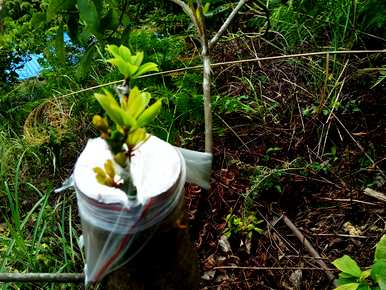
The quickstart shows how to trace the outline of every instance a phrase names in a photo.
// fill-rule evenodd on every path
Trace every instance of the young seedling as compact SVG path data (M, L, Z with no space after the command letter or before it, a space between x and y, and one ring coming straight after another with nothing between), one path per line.
M362 270L354 259L346 255L333 261L332 263L336 268L340 270L339 277L336 281L338 287L334 290L376 290L386 290L386 235L384 235L376 246L373 265L363 271Z
M108 45L106 49L115 57L107 61L115 65L124 76L124 82L123 87L126 88L123 93L119 93L119 103L107 89L102 93L96 93L95 97L106 113L111 122L105 117L98 115L93 116L93 124L100 133L101 138L106 140L113 155L114 162L111 160L107 160L103 169L98 167L94 168L97 181L103 185L115 187L122 189L131 197L136 196L136 189L132 182L130 171L130 162L134 149L147 140L148 136L144 127L150 123L158 114L161 108L162 100L160 99L148 107L151 97L150 93L142 91L136 86L130 90L128 86L130 80L136 78L145 73L158 70L157 65L153 63L146 63L141 65L143 58L143 52L132 54L128 48L123 46ZM120 166L125 176L117 176L114 166Z

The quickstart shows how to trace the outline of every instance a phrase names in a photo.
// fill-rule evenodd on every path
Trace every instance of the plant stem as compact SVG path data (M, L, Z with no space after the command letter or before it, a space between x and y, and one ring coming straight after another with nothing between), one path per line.
M226 20L218 31L209 42L209 48L213 47L213 45L215 45L218 40L228 27L235 16L240 9L246 2L248 0L240 0L237 5L234 9L230 14Z

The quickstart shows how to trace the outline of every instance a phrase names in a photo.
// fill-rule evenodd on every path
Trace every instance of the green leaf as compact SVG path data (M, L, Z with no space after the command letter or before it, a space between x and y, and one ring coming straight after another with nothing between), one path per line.
M130 92L130 94L127 102L126 111L135 119L144 111L150 100L150 93L145 92L141 92L138 88L139 87L134 87Z
M106 90L104 90L104 94L95 93L95 97L98 101L99 103L106 112L109 117L117 124L123 127L125 123L122 117L122 112L120 111L123 111L119 106L117 102L114 98L111 93Z
M116 66L122 75L126 78L131 74L129 66L127 66L125 62L122 58L118 57L110 59L109 59L106 61Z
M118 46L114 45L107 45L106 48L107 51L114 56L114 57L119 58L121 57L119 53L119 49Z
M386 290L386 262L384 261L378 261L372 266L371 271L371 276L373 280L377 282L381 290Z
M108 176L113 179L115 175L115 171L112 160L108 159L110 160L107 160L104 164L104 169Z
M130 64L130 59L132 55L130 49L128 47L121 45L119 48L119 54L121 57L125 62L129 62Z
M98 34L99 23L99 19L95 4L91 1L87 0L77 0L77 2L79 10L80 19L84 21L86 24L87 30L96 35Z
M57 17L60 11L67 10L74 8L72 7L75 7L75 1L73 0L64 0L60 1L56 0L50 0L47 9L47 15L46 13L47 19L48 21L52 19Z
M78 80L81 80L88 76L87 75L90 69L92 62L93 57L96 51L96 47L95 46L91 46L83 55L81 58L76 72L76 76Z
M382 261L386 261L386 235L383 235L383 236L379 242L377 243L375 251L375 261L381 260Z
M371 290L371 289L367 282L363 282L365 283L360 283L359 288L358 286L357 290Z
M351 275L343 272L342 272L337 275L341 278L348 278L346 279L356 278Z
M333 265L337 268L343 272L359 278L361 276L362 272L360 268L356 262L350 257L346 255L342 256L344 257L339 258L332 262Z
M124 61L122 58L118 57L117 58L109 59L106 61L118 67L118 68L122 75L123 74L125 78L127 78L132 75L137 71L138 67L129 63Z
M336 290L356 290L359 286L361 284L357 283L348 283L350 284L345 284L337 287L337 288L334 289Z
M340 286L346 284L353 283L357 283L357 278L351 276L350 278L340 278L335 280L337 286Z
M145 126L153 120L154 120L160 111L162 106L162 99L159 99L142 113L139 117L137 121L139 127L143 127Z
M371 269L370 269L363 271L361 275L360 280L363 281L369 277L371 273Z
M64 39L63 24L61 23L57 31L57 33L55 39L55 48L56 54L58 58L59 62L63 64L65 61L65 52Z
M155 71L159 71L157 64L150 62L149 62L140 66L135 74L131 77L136 78L148 72Z
M128 145L134 146L138 144L146 139L146 131L142 128L138 128L133 132L128 135L127 141Z
M140 66L142 62L144 57L144 53L142 52L137 52L136 54L131 56L130 59L130 63L131 63L137 66Z

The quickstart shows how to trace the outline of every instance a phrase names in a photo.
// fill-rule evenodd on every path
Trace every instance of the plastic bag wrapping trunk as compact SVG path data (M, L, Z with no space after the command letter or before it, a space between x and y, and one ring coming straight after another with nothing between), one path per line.
M136 256L151 238L158 225L170 217L173 212L181 210L183 201L184 187L185 182L189 181L205 188L209 188L209 179L212 160L212 155L171 146L158 138L152 136L150 141L157 145L167 144L177 157L179 166L175 180L173 184L169 184L167 189L158 194L139 197L137 202L130 202L126 195L120 199L102 192L90 197L90 194L85 194L78 185L76 176L77 164L75 167L72 184L76 191L79 213L82 225L83 239L86 260L85 269L85 283L87 284L99 281L107 274L122 266ZM162 152L149 153L145 147L142 153L151 159L150 163L146 161L141 171L145 172L149 171L148 165L156 161L151 154L162 154ZM168 156L163 156L163 166L169 170L176 170L164 163ZM135 172L132 173L137 180L149 182L144 176L135 176ZM108 159L108 154L104 157L102 153L96 156L100 161ZM96 138L89 141L79 160L92 142L96 143ZM162 171L155 174L162 175L166 173ZM141 186L148 190L151 186ZM140 186L136 185L140 194ZM151 149L152 145L146 145ZM83 168L77 170L88 170Z

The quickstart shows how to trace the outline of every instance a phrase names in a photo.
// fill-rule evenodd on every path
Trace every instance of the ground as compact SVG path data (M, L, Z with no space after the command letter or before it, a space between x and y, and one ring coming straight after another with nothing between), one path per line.
M251 88L241 82L232 82L233 76L248 76L255 90L262 74L269 80L259 107L240 99L240 113L225 113L215 116L215 123L224 130L217 131L215 138L213 171L210 191L205 191L191 184L186 187L187 213L191 221L192 235L199 253L202 273L201 289L326 289L334 287L324 270L284 222L284 216L288 217L317 251L336 277L338 273L330 263L344 254L352 256L363 267L372 265L374 246L386 230L386 211L384 202L365 195L364 188L369 187L385 193L386 146L385 131L386 87L381 85L370 90L372 76L360 71L363 61L360 57L348 58L340 58L342 76L334 75L334 80L326 90L314 87L308 70L304 69L304 63L322 62L318 59L271 62L228 69L214 71L216 81L226 80L226 85L217 90L236 96L251 93ZM248 240L246 232L233 233L229 238L224 238L228 213L240 217L251 214L263 221L259 226L264 231ZM311 97L317 94L328 96L318 104ZM334 98L340 105L328 107ZM312 106L317 107L312 114L305 111ZM248 115L244 110L258 112L254 116ZM382 61L382 57L369 57L376 61ZM259 117L259 110L264 110L264 117ZM198 136L195 144L201 144L202 140Z

